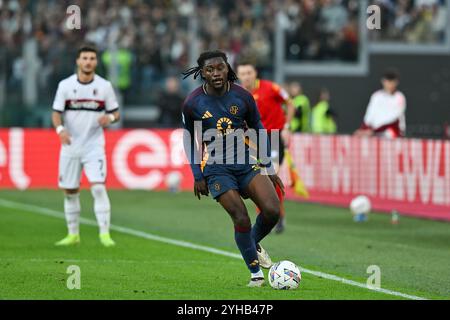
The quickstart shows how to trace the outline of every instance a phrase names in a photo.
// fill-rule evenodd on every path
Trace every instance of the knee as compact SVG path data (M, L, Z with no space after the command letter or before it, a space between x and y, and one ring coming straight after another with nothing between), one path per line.
M75 195L79 194L79 189L66 189L64 190L65 194L66 195Z
M280 215L280 204L277 200L272 202L268 203L262 211L263 214L265 219L272 224L276 224L278 222Z
M234 222L235 226L238 226L242 228L251 228L251 222L249 217L247 216L239 216L241 217L237 217Z
M251 222L249 217L247 213L245 212L235 212L235 214L233 216L233 221L235 228L236 226L240 228L247 229L251 228Z
M80 210L80 194L77 192L67 192L65 193L64 206L64 211L67 213L75 212L79 212Z
M106 188L104 184L95 184L91 186L91 192L92 196L96 199L107 197L107 193Z
M101 184L96 184L91 187L91 193L94 199L94 206L96 210L99 210L106 211L110 210L110 203L108 195L106 189L105 185Z

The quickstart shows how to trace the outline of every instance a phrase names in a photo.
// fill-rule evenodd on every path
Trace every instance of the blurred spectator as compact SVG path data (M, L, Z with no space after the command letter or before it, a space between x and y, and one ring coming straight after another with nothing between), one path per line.
M324 88L320 90L319 101L313 108L312 111L312 132L319 134L332 134L337 133L336 117L336 113L331 109L329 105L330 95L328 89Z
M397 88L399 84L399 75L396 70L390 69L385 72L381 81L382 83L383 89L375 92L371 97L364 118L361 128L356 131L355 134L361 136L371 136L373 135L390 138L395 138L400 136L404 136L406 128L405 117L406 103L406 99L402 92L398 91Z
M291 97L296 110L293 118L290 124L290 128L292 132L311 132L311 110L309 98L303 93L303 88L299 82L293 81L287 85L288 92Z
M160 93L157 101L160 111L160 116L158 122L162 128L178 128L182 126L181 119L181 110L183 102L185 97L181 94L179 82L178 78L174 77L168 77L165 84L165 89Z
M128 98L129 90L131 86L131 65L133 60L133 56L131 52L124 46L117 50L108 50L104 51L101 57L102 63L105 65L107 78L112 82L113 86L117 88L120 92L122 97L123 103L128 103ZM110 69L116 66L115 71ZM114 74L114 79L110 77Z
M284 11L284 20L287 27L287 60L329 60L356 61L358 57L359 36L358 33L358 15L359 5L358 1L352 0L324 0L320 1L310 0L298 1L300 2L289 1Z
M382 22L380 30L373 30L369 32L370 38L376 41L401 41L401 42L422 44L427 43L443 43L445 40L445 32L448 21L446 5L446 0L373 0L372 3L381 7L381 16Z

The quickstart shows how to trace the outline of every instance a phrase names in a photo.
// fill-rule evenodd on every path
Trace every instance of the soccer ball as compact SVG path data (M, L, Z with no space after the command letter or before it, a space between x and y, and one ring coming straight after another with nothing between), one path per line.
M180 173L176 171L173 171L166 175L165 182L167 187L169 191L175 193L179 191L180 186L182 178L181 174Z
M284 260L276 263L270 268L269 273L269 283L272 288L282 290L292 290L298 287L301 280L301 273L297 265L292 262Z
M367 220L367 216L369 213L371 209L371 204L370 200L367 196L361 195L356 197L351 201L350 205L350 209L353 215L354 221L359 222L365 221Z

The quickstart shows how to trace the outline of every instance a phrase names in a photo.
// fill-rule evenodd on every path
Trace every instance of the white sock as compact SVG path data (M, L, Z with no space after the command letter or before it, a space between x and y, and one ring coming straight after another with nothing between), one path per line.
M66 194L64 200L64 208L65 216L69 234L75 235L79 234L79 224L80 210L80 206L79 193L74 194Z
M99 227L100 234L109 233L111 210L110 205L110 201L107 193L105 185L101 184L96 184L91 187L91 192L94 199L94 210Z
M264 278L264 275L262 270L261 269L256 273L251 273L251 277L252 279L255 278Z

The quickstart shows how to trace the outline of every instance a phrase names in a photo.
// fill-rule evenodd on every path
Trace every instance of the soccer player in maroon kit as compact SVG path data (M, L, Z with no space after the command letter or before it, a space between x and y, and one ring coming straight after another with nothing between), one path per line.
M237 75L243 87L252 93L257 105L263 125L268 131L269 135L278 129L280 141L279 142L279 149L272 148L272 156L276 163L278 163L278 168L282 165L284 157L284 148L287 147L289 130L289 125L295 114L295 107L291 101L288 93L276 83L258 78L256 68L252 63L244 61L239 61L237 68ZM274 231L280 233L285 229L285 213L283 203L283 195L281 190L277 188L277 193L281 203L280 219ZM283 105L287 105L287 112L284 112Z

